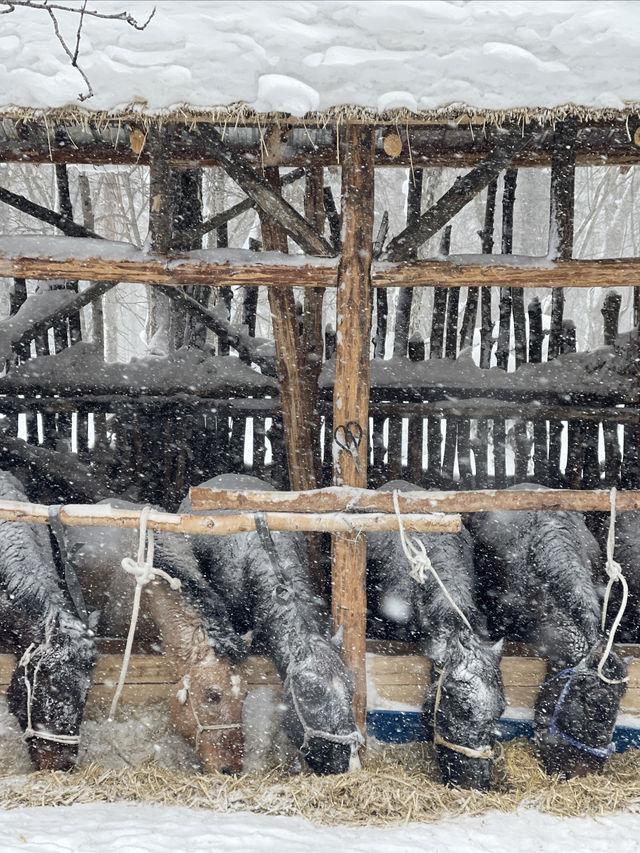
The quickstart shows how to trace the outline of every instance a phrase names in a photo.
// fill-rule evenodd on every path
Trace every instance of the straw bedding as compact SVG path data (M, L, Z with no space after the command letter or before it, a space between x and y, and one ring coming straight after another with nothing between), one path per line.
M320 824L380 825L411 821L431 822L462 815L471 816L494 810L509 812L525 806L556 816L598 816L622 810L640 812L640 751L631 750L612 757L604 774L565 781L547 777L537 763L530 743L519 739L504 746L504 780L492 793L446 789L438 780L434 755L430 747L423 744L369 749L362 771L338 776L318 777L308 773L292 776L276 770L266 774L249 774L237 778L215 774L204 775L166 769L152 762L135 768L106 769L94 763L70 773L39 772L25 776L7 775L0 777L0 807L7 809L25 806L127 801L206 808L224 812L248 811L257 813L299 816Z

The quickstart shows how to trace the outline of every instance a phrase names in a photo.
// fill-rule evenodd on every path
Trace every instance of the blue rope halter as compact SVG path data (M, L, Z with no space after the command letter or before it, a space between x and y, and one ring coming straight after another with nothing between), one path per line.
M554 736L563 741L595 757L607 760L615 751L615 745L613 741L605 748L599 748L591 747L581 742L557 728L557 719L572 683L578 672L578 667L574 666L560 671L550 678L543 684L541 689L556 679L564 678L568 679L557 700L550 723L545 733Z

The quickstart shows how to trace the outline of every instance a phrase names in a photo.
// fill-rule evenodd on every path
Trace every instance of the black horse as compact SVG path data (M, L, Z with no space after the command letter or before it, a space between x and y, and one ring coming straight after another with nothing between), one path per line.
M37 769L69 769L74 765L77 755L80 724L91 683L96 656L93 634L89 627L71 612L63 594L57 573L47 527L40 525L0 520L0 641L15 653L18 661L7 692L8 708L17 718L23 730L31 758ZM0 471L0 498L13 501L28 501L21 485L9 472Z
M620 564L622 572L628 584L628 598L623 616L616 634L617 641L631 643L640 643L640 512L628 511L617 514L615 529L615 540L614 559ZM608 607L608 624L611 624L617 613L621 603L621 589L619 584L614 582ZM604 585L607 580L602 571L599 579Z
M305 543L301 533L275 533L271 536L265 530L261 536L255 532L223 536L194 536L190 538L204 577L204 588L210 585L223 597L233 626L238 634L253 631L253 649L267 653L273 660L284 684L284 728L289 738L299 750L312 770L319 774L341 773L360 764L356 753L363 738L355 724L352 706L353 686L351 677L340 656L340 642L329 639L324 628L321 602L316 600L311 589ZM252 476L222 475L201 484L210 488L271 490L271 486ZM181 505L180 512L191 512L190 499L186 498ZM190 586L192 594L198 598L198 590Z
M410 534L420 542L451 597L466 618L467 624L453 606L431 573L427 572L422 584L410 576L410 564L403 550L399 534L387 532L367 534L367 584L369 613L368 628L370 636L419 642L426 656L433 661L436 677L425 698L422 718L427 737L435 743L443 780L447 784L484 789L490 788L493 751L497 723L506 706L500 668L502 643L490 644L485 641L483 621L474 601L474 572L471 542L468 532L463 529L459 534L433 533ZM419 488L403 481L393 481L381 487L380 491L410 491Z
M593 577L600 563L599 549L580 513L560 511L503 511L471 514L469 523L475 544L478 598L484 608L491 633L511 640L531 643L547 662L547 679L541 688L535 704L534 730L538 749L547 772L571 776L600 771L613 749L612 736L624 687L626 664L613 651L607 658L601 678L596 670L604 649L599 627L600 605ZM541 488L532 483L514 488Z

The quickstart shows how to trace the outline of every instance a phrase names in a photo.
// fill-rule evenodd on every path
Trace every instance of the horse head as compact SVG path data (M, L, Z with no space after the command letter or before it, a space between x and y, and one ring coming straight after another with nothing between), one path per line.
M549 666L547 681L542 686L536 700L534 729L539 756L548 774L557 773L566 778L602 771L605 762L614 750L612 738L621 699L624 692L627 669L626 663L614 652L610 652L602 670L605 681L599 675L598 668L605 646L599 642L577 664L560 669Z
M92 674L96 659L96 652L92 631L70 615L61 612L48 622L44 630L44 638L26 648L14 672L7 693L8 708L17 718L23 730L31 759L37 769L67 770L74 766L77 758L80 725L92 680Z
M172 693L170 704L171 719L179 732L196 750L206 770L233 774L241 772L244 747L242 727L242 709L246 691L246 684L241 669L231 661L216 654L209 644L207 635L201 627L193 632L188 655L182 654L172 668L184 671L177 690ZM167 657L175 656L175 646Z
M434 741L444 784L468 788L487 789L491 786L491 773L493 758L492 744L495 739L497 723L505 708L504 691L500 668L502 641L492 646L484 643L475 633L465 628L451 635L447 643L442 660L436 662L437 679L427 692L424 703L422 721L428 738Z
M284 726L289 738L300 751L313 772L325 775L345 772L359 766L358 748L363 741L362 736L355 723L352 705L353 681L340 655L340 641L337 634L330 642L316 633L303 638L296 638L291 644L291 657L284 686L285 711Z

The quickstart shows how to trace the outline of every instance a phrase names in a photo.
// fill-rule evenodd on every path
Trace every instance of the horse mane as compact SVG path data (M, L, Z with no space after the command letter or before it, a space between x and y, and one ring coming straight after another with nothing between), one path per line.
M46 528L23 522L0 521L0 553L2 557L0 564L0 582L16 607L22 608L34 620L45 624L59 613L68 609L61 590L50 541ZM0 471L0 499L25 502L27 498L22 486L16 478L6 471Z

